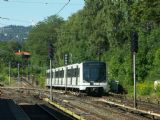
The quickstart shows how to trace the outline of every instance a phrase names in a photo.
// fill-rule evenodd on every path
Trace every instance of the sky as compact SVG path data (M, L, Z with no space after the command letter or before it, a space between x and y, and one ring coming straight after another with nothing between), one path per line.
M35 25L37 22L42 21L48 17L56 14L64 18L65 20L74 13L76 13L78 10L83 9L84 5L84 0L70 0L70 3L69 0L0 0L0 27L6 26L9 25L22 25L24 26ZM65 3L67 5L64 7ZM61 8L65 7L64 8L64 9Z

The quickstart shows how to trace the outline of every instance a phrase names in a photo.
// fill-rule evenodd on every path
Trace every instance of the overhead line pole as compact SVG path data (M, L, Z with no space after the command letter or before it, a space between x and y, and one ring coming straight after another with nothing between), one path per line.
M20 83L20 63L18 61L18 89L19 91Z
M11 62L9 60L9 86L11 82Z

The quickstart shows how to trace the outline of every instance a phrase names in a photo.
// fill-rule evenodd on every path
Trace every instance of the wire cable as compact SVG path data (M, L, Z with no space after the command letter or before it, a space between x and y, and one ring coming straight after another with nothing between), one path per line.
M55 15L58 15L70 2L70 0L57 12Z
M4 20L8 20L21 22L26 23L32 23L32 21L30 21L19 19L8 18L4 17L0 17L0 19Z
M2 0L0 1L7 2L19 3L26 4L42 4L46 5L57 4L55 5L60 4L64 4L64 2L37 2L31 1L33 2L29 1L25 1L15 0ZM72 3L70 4L77 5L82 5L84 4Z
M19 22L32 23L34 21L20 20L20 19L4 18L4 17L0 17L0 19L2 19L2 20L12 20L12 21L19 21ZM62 12L64 8L70 3L70 0L66 3L64 5L62 8L60 8L60 10L55 15L58 15L59 13ZM24 2L24 1L19 1L19 2L24 2L24 3L40 3L40 2ZM4 1L8 2L9 0L4 0ZM13 0L12 2L14 2ZM18 2L18 1L17 1Z
M0 25L5 26L7 26L7 24L0 23Z

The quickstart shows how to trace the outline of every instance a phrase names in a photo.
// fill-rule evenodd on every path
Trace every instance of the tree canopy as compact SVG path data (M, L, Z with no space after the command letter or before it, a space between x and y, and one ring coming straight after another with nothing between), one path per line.
M86 60L99 60L104 61L108 64L109 80L119 80L122 85L128 85L133 83L131 75L132 71L132 55L130 45L131 38L130 33L134 30L138 33L138 37L139 47L138 52L136 55L136 69L137 73L136 76L138 81L141 82L145 80L154 80L160 77L159 73L160 69L160 27L160 1L156 0L86 0L84 8L71 16L65 21L61 18L57 16L51 16L39 23L30 31L29 36L23 48L24 49L30 51L32 55L31 60L33 65L45 67L48 65L48 43L52 43L54 47L54 66L60 66L64 65L64 54L69 52L70 58L70 64L80 62Z

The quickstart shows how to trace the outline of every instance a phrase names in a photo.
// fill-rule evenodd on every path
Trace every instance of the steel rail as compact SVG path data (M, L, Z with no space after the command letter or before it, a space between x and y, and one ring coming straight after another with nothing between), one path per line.
M42 99L52 105L61 110L67 114L73 117L78 120L86 120L81 116L72 111L70 111L70 110L55 102L48 99L49 98L46 98Z
M147 111L140 109L134 108L129 106L123 105L125 104L120 104L106 100L102 99L101 99L98 101L104 102L108 104L117 106L123 108L133 111L138 112L145 114L147 114L153 116L160 117L160 114L158 113L156 113L152 111Z

